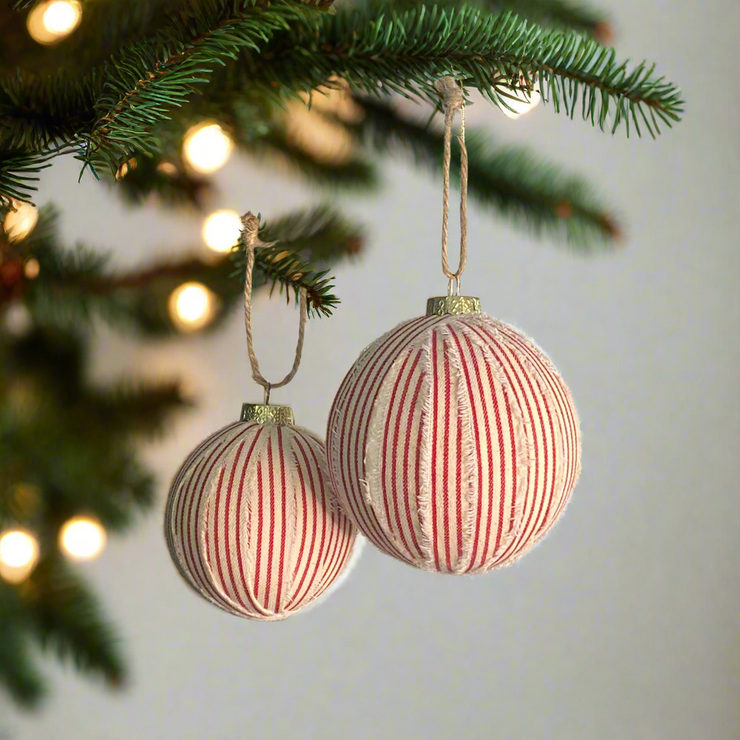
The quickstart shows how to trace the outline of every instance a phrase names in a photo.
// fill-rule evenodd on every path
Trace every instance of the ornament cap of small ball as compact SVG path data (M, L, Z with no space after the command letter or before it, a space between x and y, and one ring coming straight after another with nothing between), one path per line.
M280 426L293 426L295 422L292 407L285 405L277 405L253 403L244 403L242 406L240 420L244 422L256 422L261 424L270 423Z
M429 298L427 302L426 316L445 316L450 315L454 316L466 314L481 314L481 305L479 297L461 296L447 296L435 297Z

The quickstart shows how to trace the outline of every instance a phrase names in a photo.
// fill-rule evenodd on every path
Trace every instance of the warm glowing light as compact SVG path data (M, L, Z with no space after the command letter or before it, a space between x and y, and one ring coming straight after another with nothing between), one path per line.
M178 176L178 170L176 166L172 163L167 161L162 161L157 165L156 170L160 173L168 177L172 178Z
M32 38L39 43L47 45L60 41L74 31L80 25L82 10L80 3L76 0L48 0L35 6L27 16L27 28Z
M26 579L32 572L38 560L39 554L39 546L37 540L31 533L21 529L6 530L0 537L0 576L6 581L12 583L19 583Z
M32 205L28 203L18 202L14 202L13 205L16 210L8 210L3 223L3 228L11 241L15 241L25 238L34 228L38 220L38 210Z
M286 107L285 129L288 140L319 162L336 165L343 164L351 160L355 150L355 146L353 138L346 128L320 113L309 108L300 101L291 101Z
M204 327L211 321L215 312L215 301L212 292L202 284L195 282L190 282L182 285L172 292L169 299L169 311L174 324L183 331L194 331Z
M33 258L29 258L26 262L24 266L24 274L27 279L34 279L39 276L40 270L40 264L37 259Z
M208 216L205 220L202 231L203 239L209 248L217 252L228 252L238 243L242 227L241 219L237 212L230 210L218 210Z
M534 86L528 89L526 81L522 78L520 83L522 87L514 89L506 89L506 94L500 107L501 111L508 117L512 119L517 119L535 108L541 102L541 96L538 87ZM507 109L504 104L509 106L512 110Z
M77 516L67 521L63 526L60 532L59 541L61 549L70 557L76 560L88 560L97 556L104 548L106 541L106 532L102 525L95 519L83 516Z
M208 173L213 172L223 166L229 158L233 148L233 142L227 133L216 123L197 126L190 129L185 136L183 153L185 159L192 168L201 173Z
M22 337L28 334L33 326L32 316L26 306L19 302L15 303L11 303L6 309L3 317L2 324L7 331L12 335L16 337Z

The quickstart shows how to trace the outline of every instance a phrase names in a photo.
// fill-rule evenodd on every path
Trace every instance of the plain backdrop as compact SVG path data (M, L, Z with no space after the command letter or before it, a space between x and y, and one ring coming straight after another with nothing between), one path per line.
M39 714L23 715L4 702L0 706L2 732L21 740L414 740L736 740L740 737L739 512L740 394L738 390L740 246L737 233L740 198L736 45L740 16L738 0L687 2L627 0L609 3L621 56L656 60L662 73L682 86L687 102L686 121L656 141L607 135L542 107L516 122L481 102L469 108L470 124L487 127L499 142L523 142L588 177L628 225L623 247L605 256L582 257L556 245L530 238L472 204L465 293L481 296L486 311L522 328L550 353L573 392L582 418L584 471L566 515L546 541L514 567L484 577L452 578L415 571L368 548L345 587L322 607L282 623L256 624L219 612L185 588L172 566L161 535L161 517L168 481L189 450L204 437L236 417L243 401L262 397L250 379L241 316L236 312L223 330L209 336L150 345L101 330L96 340L92 375L103 380L134 371L150 377L182 376L199 400L197 411L184 415L166 440L143 451L160 482L159 506L129 537L112 540L100 560L82 566L120 629L132 670L132 684L117 694L47 662L53 695ZM363 257L335 271L342 305L333 318L310 323L301 373L274 401L292 403L299 423L322 433L334 392L361 348L395 324L424 310L426 298L446 290L439 264L441 183L397 161L383 161L385 187L371 198L335 198L344 210L370 225L371 240ZM77 185L77 163L65 160L44 176L38 202L52 200L64 210L64 237L115 249L115 264L126 265L200 246L199 217L150 207L130 211L88 175ZM269 218L316 201L316 191L285 175L235 158L216 176L220 190L211 206L260 211ZM296 312L263 294L256 302L256 346L267 374L282 375L292 360Z

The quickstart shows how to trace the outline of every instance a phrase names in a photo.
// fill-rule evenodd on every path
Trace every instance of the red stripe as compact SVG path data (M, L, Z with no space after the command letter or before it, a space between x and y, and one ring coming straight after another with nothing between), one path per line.
M378 548L389 554L394 554L395 550L381 531L374 527L361 495L355 491L355 479L350 478L349 483L346 476L352 462L349 455L352 443L351 434L346 433L347 420L351 421L349 427L350 431L354 429L354 422L359 406L359 401L363 396L370 377L377 363L383 361L413 333L415 326L423 319L419 318L402 325L398 334L393 334L383 343L376 348L375 353L357 376L353 385L346 395L347 403L343 410L340 440L340 467L343 486L335 485L335 489L344 494L357 523ZM333 419L339 408L339 398L338 396L331 411L327 437L332 438ZM358 447L361 434L358 429L355 440L355 469L358 464ZM367 401L365 396L360 418L364 412ZM347 444L347 451L345 455L344 448L345 439ZM357 393L361 378L364 382ZM361 478L357 469L357 481ZM348 410L352 407L351 418ZM375 382L375 377L369 383ZM399 327L392 331L398 331ZM351 376L351 370L347 377Z
M390 515L388 509L388 497L386 473L386 460L391 457L391 493L393 498L395 519L398 531L406 551L410 550L404 534L399 513L398 491L396 486L398 451L398 439L401 419L403 415L406 397L411 378L418 363L419 355L418 353L406 380L401 396L399 407L396 411L395 398L405 370L412 354L408 353L399 372L395 382L386 419L384 434L382 469L382 484L387 520L390 527ZM387 444L389 428L393 423L394 414L395 420L392 449L388 450Z
M528 385L530 392L533 397L543 438L543 454L544 460L543 485L545 489L547 485L548 461L548 452L547 437L545 433L544 423L539 401L540 394L535 392L530 374L524 367L516 352L512 352L513 357ZM531 532L527 533L534 511L534 506L529 515L519 544L512 554L514 556L529 543L544 507L546 493L543 489L538 512L534 520L535 524ZM533 436L535 451L535 489L539 488L538 466L539 460L537 437L536 432ZM530 418L534 427L534 420L530 411ZM526 397L528 411L529 404Z
M567 472L564 478L564 484L561 498L552 521L554 522L559 516L568 500L574 484L578 453L577 446L578 426L574 416L573 404L569 399L569 393L560 377L535 351L528 343L523 341L520 335L510 327L505 327L511 330L504 333L528 354L531 360L540 367L556 397L560 411L561 432L566 445Z
M511 557L518 552L520 545L528 540L529 536L527 531L531 522L534 511L534 505L528 515L528 517L519 537L514 539L507 549L502 555L500 559L501 562L505 561L511 552ZM536 432L532 434L532 439L534 446L534 478L533 491L536 492L539 482L539 449L537 439L538 436ZM520 387L530 421L533 431L535 428L535 419L528 399L521 382L521 377L519 373L514 373ZM481 330L487 335L490 340L503 354L506 357L504 350L494 337L485 328L481 327ZM532 389L531 384L527 375L523 370L517 356L512 352L514 359L522 372L529 386L536 403L536 395Z
M371 387L379 378L382 370L387 369L384 365L404 343L412 342L439 319L419 317L397 327L375 351L355 380L354 384L347 394L347 407L343 409L342 433L340 439L340 463L343 486L335 486L347 499L356 521L374 544L387 553L400 557L381 529L377 525L377 520L374 514L365 504L361 492L354 488L361 478L359 466L364 457L359 454L360 439L364 442L371 415L364 416L370 396L365 393L368 383ZM352 459L349 455L352 440L344 432L348 418L350 421L350 430L354 430L354 422L361 400L363 405L360 411L360 420L365 419L354 438L355 453ZM338 412L339 407L337 399L331 415L328 435L332 437L333 420ZM346 475L351 465L355 466L355 475L348 486ZM375 404L382 381L376 389L371 403ZM346 438L348 447L345 455L343 442ZM377 364L382 363L376 374L372 375ZM350 405L352 409L351 417L349 413ZM330 448L334 445L331 438ZM361 380L362 386L358 388Z
M379 347L372 366L363 371L364 380L357 399L362 398L362 406L359 418L361 423L354 440L355 444L354 455L350 462L354 464L355 480L359 481L364 475L364 455L360 456L359 446L361 438L365 443L367 431L372 413L365 414L369 401L371 410L375 404L383 382L378 382L371 401L369 394L365 393L368 382L371 387L380 379L381 375L387 373L395 360L397 350L405 344L413 342L426 328L426 317L419 317L403 325L403 329ZM366 505L362 509L377 527L380 537L385 543L384 550L389 554L400 557L408 562L407 558L397 551L380 527L374 512ZM384 364L380 366L374 376L372 374L375 367L382 357ZM356 402L353 409L353 421L357 406ZM420 324L423 324L420 331L414 332ZM361 460L363 464L363 470L361 474L360 467ZM354 422L349 428L354 428Z
M412 424L410 419L406 429L406 437L404 446L403 473L404 498L407 524L412 538L413 543L420 557L424 557L422 551L418 542L412 520L410 508L410 503L412 492L409 486L408 477L408 461L411 444L411 436ZM419 442L416 448L415 454L416 466L416 476L414 480L414 486L418 495L420 484L419 472L421 453L421 447ZM419 377L410 406L411 415L416 408L424 377L423 371ZM421 515L417 504L417 512L421 526ZM421 418L420 420L419 430L421 438ZM417 360L422 355L420 350Z
M313 459L317 473L317 477L320 477L320 466L314 452L312 444L306 439L299 429L294 428L294 438L299 449L304 457L306 463L309 480L310 491L314 494L314 505L317 507L319 503L319 490L315 484L310 463L309 464L308 456L300 440L304 442ZM294 598L293 610L299 608L304 599L311 589L318 573L324 546L327 524L326 508L322 505L322 523L319 547L312 575L307 585L303 596L298 601L298 592ZM315 534L310 546L309 558L309 562L312 560L313 548L316 537Z
M235 457L235 461L232 467L226 496L224 518L224 528L223 537L226 544L226 563L230 582L236 599L244 608L248 608L242 599L235 582L232 565L230 541L231 539L231 531L229 524L230 505L235 473L238 466L239 460L246 441L242 441L239 446ZM240 519L237 518L237 525L235 534L238 539L239 533L239 528L238 524ZM219 572L222 582L225 580L219 564ZM216 507L218 512L218 498L217 496Z
M272 437L268 436L268 462L269 484L270 508L270 525L268 528L268 554L266 584L265 607L269 610L272 574L272 564L274 544L275 524L275 486L273 462L272 447Z
M239 488L237 496L237 509L236 513L237 525L236 529L237 559L241 583L250 602L254 609L263 614L264 610L257 604L256 593L254 600L252 597L249 584L245 575L243 564L241 540L242 528L238 525L242 522L241 513L241 507L244 496L243 490L244 482L250 461L257 442L261 435L264 428L260 426L257 430L246 457L240 478ZM248 543L248 548L251 544L252 543Z
M294 455L300 483L303 500L303 523L302 536L298 558L296 564L296 569L294 575L294 581L297 577L297 575L304 551L307 531L308 513L308 499L302 465L294 451ZM313 502L312 508L313 512L313 518L312 535L309 547L308 559L292 598L286 606L286 610L291 608L292 604L299 595L309 569L314 543L316 536L317 507L313 494L310 498ZM300 447L300 442L294 439L293 441ZM305 463L308 467L308 462L306 459Z
M463 526L462 521L462 502L464 494L464 486L462 470L462 420L458 405L457 414L457 489L456 516L457 532L456 530L457 550L458 559L456 566L460 561L462 554Z
M248 428L240 432L238 436L228 442L224 443L218 455L212 461L202 486L200 482L204 468L218 450L218 446L213 450L201 470L193 490L193 496L190 500L187 529L188 535L187 539L191 560L198 572L197 577L202 587L210 593L219 602L225 604L228 608L232 608L211 584L202 566L200 551L197 536L195 548L199 554L197 560L193 553L193 545L191 524L192 520L193 504L197 496L196 513L196 524L200 516L200 512L206 481L208 481L215 465L248 430ZM194 571L193 576L197 576Z
M475 440L478 477L478 496L475 532L471 560L466 572L471 570L476 559L479 540L482 506L481 502L483 481L481 444L476 407L473 397L473 390L467 363L464 359L462 346L459 338L451 324L449 330L458 347L458 353L468 389L469 401L471 410ZM481 404L484 416L488 442L489 480L490 487L489 494L489 519L492 502L492 479L490 435L488 435L488 414L481 387L477 364L473 362L481 396ZM465 337L472 355L472 347L468 338ZM460 546L459 558L462 554ZM461 520L457 526L461 527Z
M278 426L278 446L280 450L281 468L281 489L282 511L281 536L278 580L276 600L276 611L280 611L280 604L282 593L286 537L287 501L288 491L286 490L285 467L285 462L282 444L282 431L280 426Z
M258 498L257 521L257 540L255 570L254 596L257 601L264 603L264 607L269 611L269 603L265 600L261 600L259 596L259 592L261 568L262 537L263 519L263 495L262 464L261 459L258 459L257 466Z
M181 467L171 488L170 497L173 503L169 513L175 529L183 545L186 538L183 533L184 527L184 513L189 494L185 491L178 498L176 507L173 494L176 493L183 478L189 471L190 466L195 458L195 454L205 449L210 444L214 444L235 427L234 423L214 433L196 448L194 452L189 455L185 462ZM175 561L181 573L192 586L196 587L196 576L190 573L186 567L178 564L177 555L173 539L170 539L171 550L175 556ZM190 479L186 490L190 491L197 475L195 471ZM188 562L187 551L183 546L186 562ZM200 464L206 464L201 461L196 464L196 471Z
M507 369L504 360L509 364L506 356L499 357L490 344L491 337L486 331L484 336L477 326L470 325L471 329L483 339L489 351L500 365L508 384L512 389L521 412L521 397L526 398L523 387L520 382L518 375L514 374L516 385L512 382L512 378ZM513 478L512 483L513 488L511 510L513 519L516 509L517 487L518 483L517 468L518 453L515 440L513 420L511 410L511 401L504 393L507 403L507 418L510 431L510 438L512 453ZM499 556L487 564L489 568L502 564L514 543L513 539L507 549ZM527 503L529 496L529 487L528 482L525 488L523 510L526 510ZM489 364L485 363L489 382L493 388L493 380ZM490 531L491 523L489 518L486 534L486 543L490 542ZM481 568L484 563L485 551L481 560ZM516 391L517 385L520 393Z
M437 499L436 476L436 458L437 442L438 420L438 381L437 334L435 330L432 333L432 357L433 385L433 407L432 452L434 453L430 456L431 464L431 488L432 516L432 535L436 570L440 571L439 555L437 541Z
M448 572L452 571L450 556L449 504L449 460L451 440L452 437L450 423L451 391L450 375L448 357L446 349L446 342L442 340L444 367L445 396L444 401L444 421L445 439L443 459L443 504L444 508L443 519L443 531L446 563Z
M225 596L228 596L228 592L225 586L225 581L221 563L219 541L219 505L225 471L223 467L220 470L216 493L214 509L214 520L211 527L206 526L206 561L210 567L211 562L210 547L209 543L211 538L209 535L213 535L215 540L216 568L222 589L226 592Z

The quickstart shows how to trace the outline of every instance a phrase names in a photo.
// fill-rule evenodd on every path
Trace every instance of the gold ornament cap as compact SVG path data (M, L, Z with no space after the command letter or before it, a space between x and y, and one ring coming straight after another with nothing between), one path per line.
M451 296L446 296L428 298L426 313L427 316L440 316L470 314L481 314L481 308L480 300L478 297L462 296Z
M244 403L242 406L240 420L245 422L270 423L282 426L290 426L294 425L294 416L292 408L286 405L256 404L254 403Z

